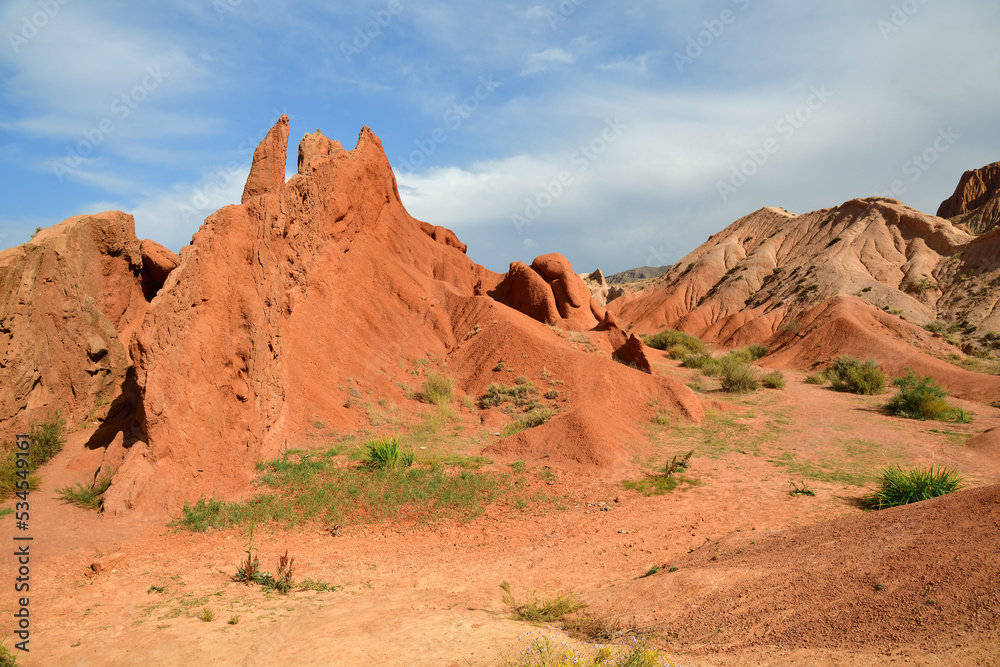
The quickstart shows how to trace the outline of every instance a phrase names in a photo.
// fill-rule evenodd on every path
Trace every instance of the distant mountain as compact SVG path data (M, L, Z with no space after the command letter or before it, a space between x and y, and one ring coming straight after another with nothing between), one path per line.
M648 266L644 266L627 270L607 277L606 281L610 284L619 284L654 278L661 276L672 268L671 266L652 267Z

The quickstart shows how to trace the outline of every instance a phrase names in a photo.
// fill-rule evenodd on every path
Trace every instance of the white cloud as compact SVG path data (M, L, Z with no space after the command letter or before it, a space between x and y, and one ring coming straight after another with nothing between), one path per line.
M552 47L540 52L530 54L528 58L526 67L522 70L521 74L524 75L541 72L548 69L553 65L571 65L575 60L574 56L570 53L558 47Z

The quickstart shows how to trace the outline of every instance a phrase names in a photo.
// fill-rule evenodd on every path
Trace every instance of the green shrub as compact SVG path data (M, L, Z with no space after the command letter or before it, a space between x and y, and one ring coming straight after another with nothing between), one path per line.
M757 360L767 355L769 351L768 346L760 344L751 344L744 349L753 361Z
M484 408L498 407L508 402L513 402L517 407L522 407L528 404L537 390L532 383L528 382L523 384L505 385L494 383L489 385L485 394L479 399L480 407Z
M920 377L908 369L906 376L897 378L892 382L899 390L886 406L887 410L894 415L912 419L927 420L946 420L955 416L955 409L945 400L946 392L930 376Z
M666 351L669 358L675 360L683 360L692 355L692 351L685 345L678 344L672 346Z
M422 386L421 395L423 402L439 406L444 406L450 404L454 397L455 381L451 378L438 374L429 374L425 379Z
M783 375L780 371L776 370L763 375L760 379L761 384L766 388L777 389L784 389L786 386L786 382Z
M363 459L366 466L372 469L392 469L400 466L409 467L413 464L414 456L413 452L401 452L399 437L387 437L370 441L366 444L367 450Z
M722 359L721 387L724 391L732 393L749 393L760 388L756 370L736 357L728 355Z
M832 387L837 391L849 392L864 395L875 395L883 393L886 388L886 377L873 358L862 363L858 358L842 354L826 372L831 381Z
M677 345L683 346L693 353L698 354L706 352L706 346L701 340L690 334L672 329L667 329L653 335L643 335L642 338L646 345L661 350L668 350Z
M703 353L701 354L692 354L681 361L681 366L689 368L703 369L714 361L713 357L707 353Z
M903 470L898 467L884 469L878 490L862 499L864 508L877 510L916 502L951 493L963 487L963 479L955 468L916 467L908 471Z

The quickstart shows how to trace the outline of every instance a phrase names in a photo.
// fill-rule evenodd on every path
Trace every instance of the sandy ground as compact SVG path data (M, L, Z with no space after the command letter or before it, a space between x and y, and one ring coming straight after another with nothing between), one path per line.
M702 425L650 429L654 458L638 461L632 478L641 477L641 467L688 449L696 450L688 474L699 484L650 498L622 488L620 481L575 470L559 470L550 491L563 496L563 510L552 507L521 513L493 509L469 523L441 522L427 527L347 526L335 537L318 525L289 531L259 527L255 541L267 569L286 548L296 559L296 580L314 579L336 586L335 591L296 591L284 597L231 580L244 553L245 530L192 533L153 524L114 521L61 501L54 490L83 478L94 454L83 451L89 431L72 433L63 452L41 470L42 486L31 494L31 652L18 655L24 665L261 665L265 664L382 665L495 665L516 659L531 637L546 633L586 650L586 642L566 638L556 626L538 627L508 619L499 584L507 579L519 597L527 591L576 591L598 611L652 567L693 558L706 546L738 533L764 536L862 512L854 504L867 488L839 481L808 479L801 470L871 474L887 463L957 465L973 488L1000 482L997 462L963 446L967 436L1000 424L1000 409L957 402L977 413L972 425L926 423L886 417L876 407L888 397L856 397L803 383L801 374L787 372L788 388L731 400L709 391L702 398L719 401L720 408ZM678 665L798 664L835 665L913 664L918 665L984 664L994 636L986 632L947 645L909 636L897 646L870 650L827 642L798 646L761 644L729 650L726 644L659 635L654 639ZM673 618L712 590L705 589L682 598L657 598L657 614ZM9 620L16 607L11 585L3 584L0 613ZM789 496L789 480L806 480L816 496ZM13 545L14 519L6 516L0 525L0 538ZM13 580L15 565L10 555L3 560L4 576ZM687 380L687 371L668 365L661 370ZM211 622L197 617L206 606L216 614ZM617 596L620 614L626 617L630 602ZM527 461L529 470L538 471L545 461ZM649 608L637 601L635 608L648 616Z

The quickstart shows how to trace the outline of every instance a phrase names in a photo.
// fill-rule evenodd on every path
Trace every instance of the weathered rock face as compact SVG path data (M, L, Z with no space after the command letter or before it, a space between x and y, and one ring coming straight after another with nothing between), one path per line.
M47 419L58 409L71 425L92 414L99 416L119 393L131 363L126 347L131 330L141 322L155 289L143 276L143 258L140 241L135 237L133 216L117 211L76 217L39 232L31 241L0 253L0 369L3 379L0 389L0 436L4 441L28 427L31 421Z
M503 280L489 296L539 321L565 329L578 331L592 329L604 318L605 309L592 298L590 289L578 275L574 273L568 260L560 254L553 253L536 258L530 267L520 262L513 262Z
M1000 161L978 169L965 172L962 177L953 195L942 203L937 212L938 217L947 218L956 225L965 225L972 234L981 234L994 228L1000 220Z
M105 510L116 515L135 509L148 513L170 511L199 494L229 496L246 490L254 461L279 455L319 416L332 424L354 422L338 387L346 377L368 377L383 393L398 392L380 370L397 366L403 352L415 347L443 355L456 341L447 311L435 306L447 292L472 297L477 283L493 287L501 277L469 261L454 234L412 219L401 205L394 177L377 137L364 127L354 150L348 153L320 135L308 135L300 148L299 173L287 183L279 182L277 165L284 165L288 120L282 118L258 147L242 205L225 207L209 217L188 246L131 344L141 402L139 410L140 441L129 448L104 499Z
M146 239L141 242L141 251L143 270L147 272L150 279L154 284L157 290L163 285L171 271L179 265L181 259L176 253L153 241Z
M1000 297L1000 252L995 232L974 238L944 219L924 214L891 199L873 198L850 201L838 207L797 216L780 209L766 208L745 217L711 238L643 291L620 298L609 306L624 324L649 332L669 325L728 346L765 341L784 327L793 327L798 314L836 295L856 295L879 309L896 312L918 325L941 318L962 319L984 331L1000 329L1000 314L995 309Z

